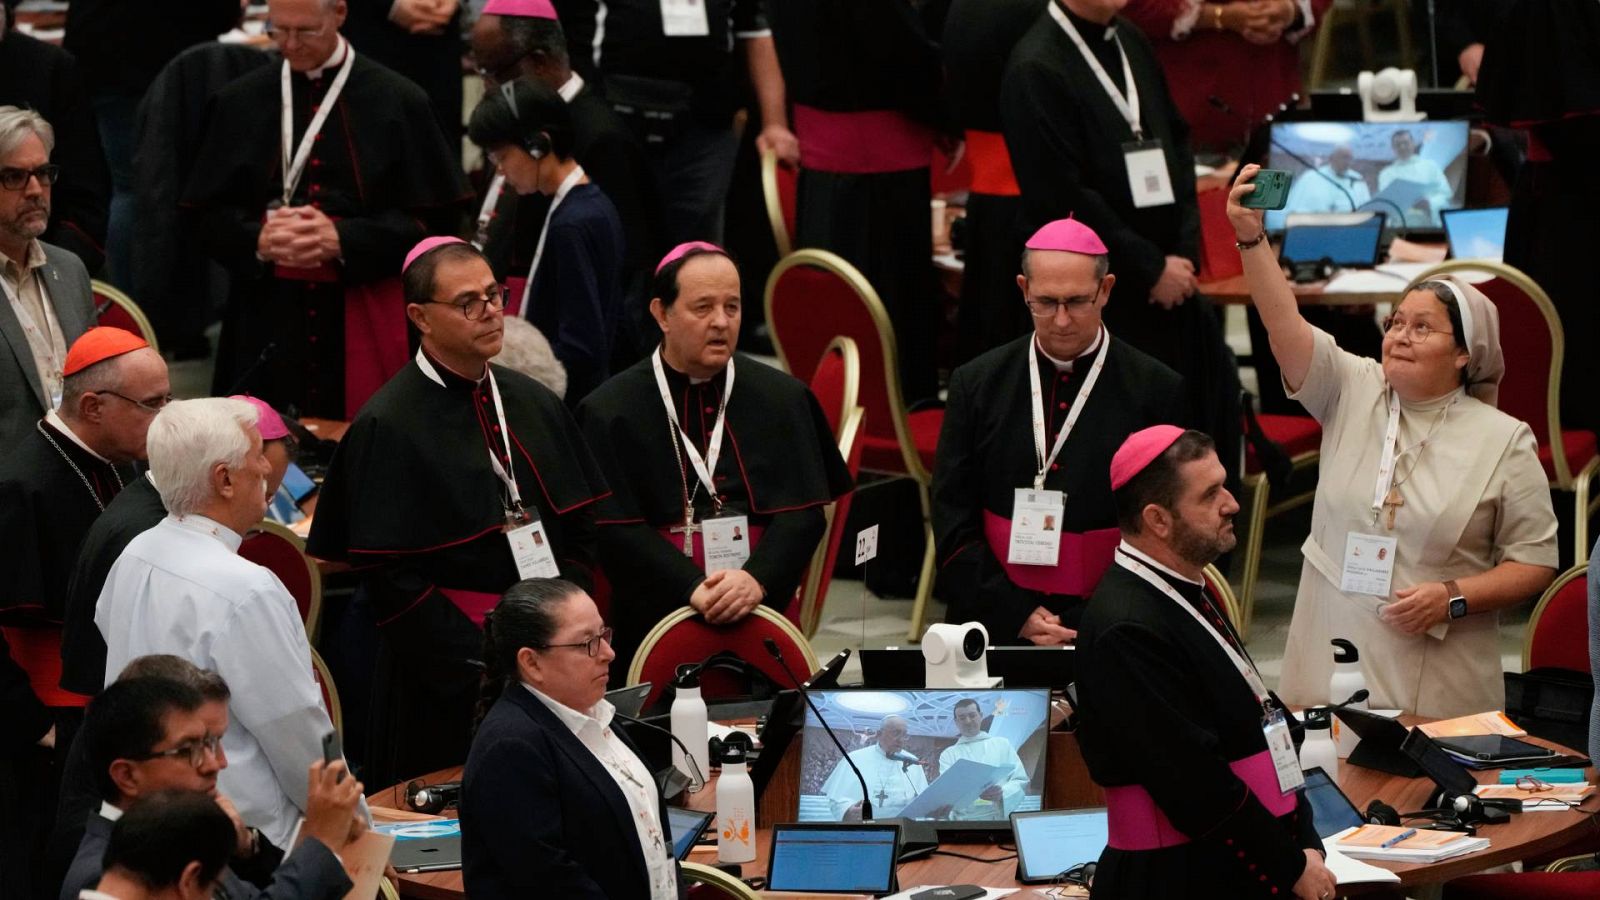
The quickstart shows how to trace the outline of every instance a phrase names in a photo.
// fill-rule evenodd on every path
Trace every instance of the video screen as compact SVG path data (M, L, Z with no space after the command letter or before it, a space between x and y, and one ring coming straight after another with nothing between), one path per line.
M817 707L865 778L874 818L904 817L935 822L988 823L1004 828L1012 812L1039 810L1044 785L1049 704L1047 690L910 690L904 691L836 690L813 692ZM862 818L862 786L812 712L808 712L803 734L799 821L853 821Z
M1023 879L1050 879L1077 866L1097 861L1108 842L1108 820L1106 809L1056 810L1034 815L1021 816L1012 821Z
M1291 172L1293 180L1284 210L1266 212L1266 228L1277 232L1285 227L1289 215L1299 213L1346 213L1365 210L1384 214L1388 228L1441 229L1441 211L1460 208L1465 204L1467 121L1427 121L1408 123L1318 122L1285 122L1272 124L1268 167Z
M896 833L893 826L876 828L869 826L810 828L779 825L775 830L768 876L768 889L775 891L872 893L885 893L893 889L896 860Z

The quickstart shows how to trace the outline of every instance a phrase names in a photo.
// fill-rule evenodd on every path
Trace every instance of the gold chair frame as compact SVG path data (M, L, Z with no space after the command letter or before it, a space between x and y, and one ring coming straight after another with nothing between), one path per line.
M832 544L834 529L844 527L845 522L837 519L838 501L828 503L824 510L826 525L823 539L812 559L801 600L800 615L801 628L808 639L815 635L820 623L822 609L826 598L820 594L820 586L826 565L827 548ZM855 405L841 420L838 444L841 455L848 460L865 418L865 408Z
M328 713L336 734L342 739L343 735L342 706L337 688L326 663L314 647L309 649L313 667L318 677L322 681L327 697Z
M1587 578L1587 563L1579 563L1557 577L1541 595L1534 608L1525 629L1522 652L1522 671L1527 672L1531 666L1531 655L1536 627L1548 606L1563 588L1575 580Z
M1233 626L1243 640L1245 636L1239 601L1232 590L1227 580L1214 564L1207 564L1203 570L1203 578L1209 589L1215 592L1224 605L1224 612Z
M793 250L793 237L789 231L783 211L781 196L778 183L778 162L775 151L769 149L761 152L761 179L766 213L779 258L787 257Z
M1266 520L1303 505L1314 499L1316 491L1304 491L1276 504L1270 504L1270 484L1264 472L1244 475L1241 481L1252 490L1248 515L1249 529L1244 547L1243 568L1240 593L1237 598L1239 617L1235 624L1242 639L1248 640L1255 601L1255 592L1260 573L1262 549ZM1320 448L1299 454L1291 458L1292 473L1297 474L1305 469L1318 465L1320 461Z
M708 865L690 861L685 861L680 864L684 880L690 885L703 884L717 889L736 900L760 900L761 896L738 878L729 873Z
M100 280L91 280L92 293L105 298L128 314L134 321L144 339L151 347L159 352L159 347L155 330L148 317L130 296L115 286Z
M625 684L639 685L645 662L654 648L672 628L700 614L691 607L684 606L668 614L653 626L643 639L630 664ZM806 675L818 671L820 665L813 649L804 634L783 614L769 607L762 605L752 609L751 616L763 619L776 626L801 649L804 662L807 666Z

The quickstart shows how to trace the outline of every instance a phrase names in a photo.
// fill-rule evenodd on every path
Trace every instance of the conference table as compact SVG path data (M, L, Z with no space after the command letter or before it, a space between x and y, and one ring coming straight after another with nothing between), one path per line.
M1400 883L1342 885L1339 896L1403 896L1404 889L1435 883L1520 860L1547 861L1563 856L1600 850L1600 795L1598 791L1576 809L1513 815L1508 823L1481 827L1478 834L1492 841L1489 849L1433 864L1372 863L1397 873ZM975 858L935 854L899 866L900 887L965 883L1001 888L1020 888L1012 855L994 843L945 841L939 849ZM1088 777L1074 734L1061 729L1049 732L1044 809L1102 806L1103 795ZM742 877L763 876L766 871L772 825L791 820L799 798L799 741L793 742L758 803L758 859L743 866ZM1424 808L1434 785L1425 778L1404 778L1345 764L1340 767L1338 783L1354 805L1363 810L1372 799L1380 799L1403 812ZM422 900L462 900L465 896L460 871L401 874L398 887L402 896ZM418 816L404 809L404 784L370 794L367 800L377 821L408 820ZM715 810L716 775L702 791L689 795L686 807L704 811ZM461 779L461 767L431 773L420 779L425 785ZM696 848L689 856L690 861L715 864L715 847ZM1494 782L1499 770L1473 772L1481 783ZM1572 750L1531 736L1525 739L1569 754ZM1585 770L1589 783L1597 781L1594 768ZM1409 726L1423 720L1403 716L1401 721Z

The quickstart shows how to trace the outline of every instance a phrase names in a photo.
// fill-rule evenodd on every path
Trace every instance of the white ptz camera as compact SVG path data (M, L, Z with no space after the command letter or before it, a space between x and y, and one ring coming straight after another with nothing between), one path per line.
M1415 71L1388 67L1376 73L1364 71L1358 76L1358 91L1362 100L1364 122L1412 122L1426 119L1426 114L1418 112L1415 107L1419 89Z
M962 624L943 623L932 625L922 639L921 647L925 662L925 687L930 688L988 689L1000 686L1001 678L988 676L987 655L989 636L985 627L979 621Z

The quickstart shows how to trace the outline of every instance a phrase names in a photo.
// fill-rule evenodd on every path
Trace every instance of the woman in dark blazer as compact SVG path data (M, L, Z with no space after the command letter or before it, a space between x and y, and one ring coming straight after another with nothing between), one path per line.
M609 726L614 709L603 699L613 653L607 628L591 598L579 587L560 579L528 579L510 588L485 622L485 658L492 674L502 677L506 685L476 733L466 764L460 808L465 893L474 900L525 900L538 897L603 900L675 900L681 896L680 871L671 853L665 808L652 776L629 741Z

